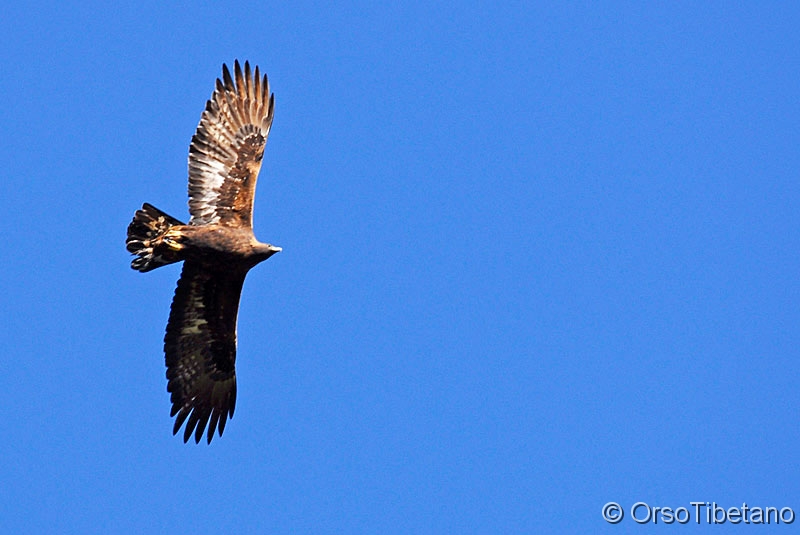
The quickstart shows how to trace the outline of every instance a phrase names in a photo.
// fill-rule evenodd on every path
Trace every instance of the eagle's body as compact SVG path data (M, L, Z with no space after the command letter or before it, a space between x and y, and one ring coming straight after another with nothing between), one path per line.
M172 402L172 416L176 416L174 434L186 422L184 442L192 436L199 442L208 424L207 439L209 444L217 428L221 437L227 419L233 415L236 398L235 360L236 356L236 325L240 293L248 270L282 249L256 240L252 228L252 213L256 182L273 116L274 103L266 76L260 80L258 66L253 77L247 61L243 72L237 60L233 78L224 64L222 80L217 80L216 90L208 102L190 146L189 167L189 224L185 224L146 203L137 212L128 228L127 249L136 256L131 268L144 272L175 262L184 261L171 309L164 342L168 387Z
M175 259L174 261L191 260L210 267L222 263L230 267L239 266L249 269L267 258L276 252L275 247L257 241L252 231L244 228L232 228L221 225L178 225L170 228L163 236L162 241L156 250Z

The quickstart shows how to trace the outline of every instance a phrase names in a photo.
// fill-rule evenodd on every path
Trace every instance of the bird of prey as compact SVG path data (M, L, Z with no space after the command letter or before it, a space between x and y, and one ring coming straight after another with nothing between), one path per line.
M135 256L130 267L143 273L179 261L184 262L172 303L164 341L166 373L172 406L170 415L175 417L173 435L185 424L184 443L193 436L198 444L207 426L207 440L209 444L216 430L222 435L227 419L233 416L237 392L235 370L237 317L241 291L246 275L251 268L282 249L257 241L253 232L253 206L256 183L273 118L274 102L266 74L261 78L258 66L252 73L248 61L242 69L237 59L232 76L226 65L206 106L190 145L188 186L190 219L187 225L146 203L136 212L127 230L126 249Z

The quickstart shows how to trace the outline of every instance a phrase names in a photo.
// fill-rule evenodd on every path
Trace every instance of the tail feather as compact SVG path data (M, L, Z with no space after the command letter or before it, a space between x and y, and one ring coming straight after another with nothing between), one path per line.
M145 202L142 209L136 211L134 217L127 230L126 249L137 257L131 261L131 268L142 272L146 272L161 266L175 262L175 259L166 258L155 251L155 245L159 238L173 226L183 225L183 223Z

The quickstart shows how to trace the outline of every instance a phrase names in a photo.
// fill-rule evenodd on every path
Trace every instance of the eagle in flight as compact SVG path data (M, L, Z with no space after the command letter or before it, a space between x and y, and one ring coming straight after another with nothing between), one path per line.
M164 341L164 349L175 434L185 422L184 443L193 436L198 444L206 430L209 444L216 430L222 435L228 418L233 416L237 392L235 370L237 317L241 291L247 272L282 248L257 241L252 229L254 194L265 147L273 119L274 103L266 75L261 77L257 66L252 73L248 61L242 69L237 59L232 76L226 65L206 106L190 145L188 186L190 221L185 224L147 203L136 212L127 230L126 249L135 256L130 267L143 273L179 261L184 262L172 303Z

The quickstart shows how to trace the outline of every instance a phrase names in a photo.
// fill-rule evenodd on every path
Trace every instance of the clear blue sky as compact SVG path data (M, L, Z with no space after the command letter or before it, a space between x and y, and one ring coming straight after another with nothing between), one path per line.
M800 508L799 474L800 246L800 10L780 3L477 3L437 3L387 8L376 2L272 3L242 1L202 5L138 2L111 8L100 2L18 2L4 6L0 21L2 217L0 340L1 352L0 524L7 533L618 533L646 531L627 516L632 503L678 508L695 501ZM269 73L277 108L256 196L255 233L285 249L248 275L239 312L238 407L221 440L184 445L172 432L161 342L179 269L172 265L144 275L131 270L123 239L133 212L146 200L177 217L187 218L187 147L223 63L239 58ZM619 501L627 515L617 527L602 520L601 507ZM661 528L700 532L714 527L690 524Z

